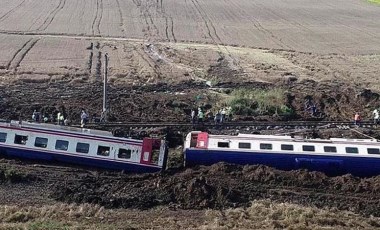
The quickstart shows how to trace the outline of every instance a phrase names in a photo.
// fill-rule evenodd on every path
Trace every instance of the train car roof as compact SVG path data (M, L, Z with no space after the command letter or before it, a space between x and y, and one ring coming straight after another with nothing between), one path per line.
M303 142L324 143L339 143L337 142L354 143L356 144L361 143L376 143L380 142L376 139L354 139L340 138L320 139L318 138L314 139L310 139L299 136L291 137L292 136L276 135L268 135L246 134L239 134L237 135L210 135L209 134L210 138L234 139L242 139L246 140L251 139L255 139L273 141L279 141L283 140L284 141Z
M90 134L97 135L101 136L114 137L111 132L107 131L91 129L74 127L70 126L56 125L54 124L40 123L22 122L20 126L21 127L36 128L50 130L55 130L53 131L59 130L72 132L86 134Z
M40 123L34 123L22 121L21 123L18 121L0 121L1 125L6 127L29 128L33 130L35 129L36 132L43 131L58 132L75 134L79 135L94 136L123 140L127 140L140 141L142 140L137 140L126 138L117 137L113 136L111 132L100 130L81 128L74 127L68 126L64 126L52 124Z

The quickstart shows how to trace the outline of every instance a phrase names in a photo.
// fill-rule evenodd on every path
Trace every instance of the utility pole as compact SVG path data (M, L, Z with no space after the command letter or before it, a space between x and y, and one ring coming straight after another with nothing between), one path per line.
M107 122L108 118L108 114L107 99L107 84L108 66L108 54L106 53L105 52L104 70L103 88L103 103L102 118L104 122Z

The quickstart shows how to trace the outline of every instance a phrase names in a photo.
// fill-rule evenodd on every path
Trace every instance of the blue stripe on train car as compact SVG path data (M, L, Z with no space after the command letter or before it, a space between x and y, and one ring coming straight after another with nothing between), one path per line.
M186 166L205 165L211 165L218 162L224 162L244 165L261 164L273 167L282 170L294 170L303 168L314 171L321 171L331 176L340 175L349 173L355 176L366 177L378 175L380 174L380 158L341 156L328 156L304 154L295 154L250 152L232 151L209 150L195 149L185 149L185 162Z
M160 171L161 169L157 167L146 165L136 164L125 162L121 162L109 161L101 159L92 159L75 155L70 155L56 154L45 152L31 150L27 150L17 149L9 147L0 147L0 154L10 157L16 157L29 159L36 160L55 161L68 163L72 164L99 167L106 169L119 170L124 170L129 172L146 173L151 173Z

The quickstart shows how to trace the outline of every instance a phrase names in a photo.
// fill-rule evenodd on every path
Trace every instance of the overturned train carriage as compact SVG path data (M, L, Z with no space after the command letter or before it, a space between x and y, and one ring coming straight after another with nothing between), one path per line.
M380 143L374 139L345 139L341 138L321 139L315 139L293 138L289 136L259 135L254 135L240 134L236 136L224 135L210 135L204 132L192 132L187 135L184 148L185 162L185 166L204 165L210 165L219 162L225 162L244 165L249 164L263 164L283 170L292 170L304 168L306 169L324 172L329 175L340 175L348 173L363 177L380 175Z
M165 141L155 138L145 138L141 140L114 137L111 133L104 131L45 124L10 122L11 123L0 122L0 154L6 156L23 158L40 160L55 161L78 164L115 170L122 170L132 172L156 172L166 167L167 151Z

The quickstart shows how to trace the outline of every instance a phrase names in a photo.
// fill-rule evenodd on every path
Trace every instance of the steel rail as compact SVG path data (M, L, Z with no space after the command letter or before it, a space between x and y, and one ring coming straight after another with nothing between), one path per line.
M335 127L339 126L356 127L355 122L347 121L274 121L276 122L268 121L240 121L238 122L230 122L218 123L210 122L198 123L192 124L188 122L127 122L89 123L85 126L89 128L94 127L129 127L133 128L142 127L190 127L194 126L199 127L199 126L210 127L299 127L305 127L331 126ZM378 126L372 122L374 121L364 121L360 123L360 126L365 127L369 127Z

